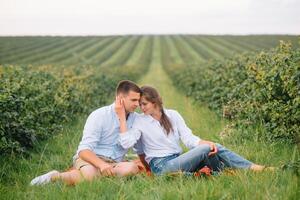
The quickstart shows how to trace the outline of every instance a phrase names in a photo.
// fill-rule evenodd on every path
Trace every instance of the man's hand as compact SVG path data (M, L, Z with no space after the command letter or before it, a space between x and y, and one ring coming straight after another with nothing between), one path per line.
M114 175L114 173L113 166L106 162L100 158L98 158L94 152L90 150L86 149L79 152L79 157L85 161L90 163L97 168L98 168L101 174L101 175L105 176L109 176Z
M103 163L98 167L100 171L102 176L113 176L115 175L114 171L113 166L107 163Z
M210 156L216 154L218 151L216 144L210 141L202 140L199 142L199 145L204 144L208 144L210 146L211 150L209 154L207 155Z
M124 101L122 97L118 96L116 96L115 103L115 110L118 117L120 121L123 120L127 121L126 120L126 114L124 105Z

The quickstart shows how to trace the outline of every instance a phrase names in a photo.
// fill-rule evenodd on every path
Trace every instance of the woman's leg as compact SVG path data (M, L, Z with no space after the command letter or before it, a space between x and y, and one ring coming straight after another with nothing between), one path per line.
M219 172L223 170L224 168L224 166L223 161L222 163L217 155L210 155L212 156L208 156L208 157L205 161L204 166L203 164L198 168L201 168L205 166L205 165L209 167L212 171Z
M219 159L221 161L224 163L225 167L240 169L250 169L253 164L253 163L239 155L229 150L223 146L219 144L216 144L218 151L216 155Z
M161 172L162 173L175 172L182 171L189 172L193 172L197 170L202 163L204 167L205 163L205 162L210 151L210 146L205 144L198 146L183 154L173 159L166 162Z
M225 164L225 167L227 167L239 169L249 169L253 171L261 171L266 170L273 171L277 168L272 167L268 167L261 165L256 164L231 151L219 144L216 144L218 149L217 155L221 161Z

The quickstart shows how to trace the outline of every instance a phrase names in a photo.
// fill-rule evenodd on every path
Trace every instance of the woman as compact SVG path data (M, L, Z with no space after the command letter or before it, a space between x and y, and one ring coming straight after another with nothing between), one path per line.
M215 171L220 171L227 167L238 169L248 169L256 171L262 171L265 166L255 164L220 145L209 141L202 140L198 137L192 134L191 130L187 127L181 115L176 111L163 108L162 99L155 88L148 86L141 87L142 93L140 101L140 106L143 113L135 121L132 129L127 130L125 113L122 104L122 99L117 99L116 104L116 109L120 122L120 137L119 141L122 147L126 149L133 147L135 145L138 154L141 155L145 154L145 161L149 164L151 171L155 174L162 174L181 171L186 172L195 172L206 165L211 169ZM182 150L180 146L180 140L191 150L182 154Z

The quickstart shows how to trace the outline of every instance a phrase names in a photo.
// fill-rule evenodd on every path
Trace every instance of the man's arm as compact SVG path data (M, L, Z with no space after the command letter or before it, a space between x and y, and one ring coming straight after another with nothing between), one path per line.
M83 135L82 139L78 147L77 153L79 157L85 161L90 163L91 164L95 167L99 169L102 175L112 175L112 168L109 164L97 157L97 156L94 151L94 150L98 143L102 133L102 126L105 122L104 120L105 118L103 114L98 112L94 112L89 115L84 128Z

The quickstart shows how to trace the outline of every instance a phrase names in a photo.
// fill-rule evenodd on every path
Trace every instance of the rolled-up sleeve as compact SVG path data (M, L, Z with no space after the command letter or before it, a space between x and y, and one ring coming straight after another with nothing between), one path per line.
M201 140L199 137L194 135L189 127L188 128L184 120L180 114L176 111L175 112L176 118L176 122L178 130L180 137L180 138L186 147L190 149L193 148L198 145Z
M127 131L128 132L120 133L119 142L121 146L125 149L128 149L134 146L140 138L141 136L141 132L137 129L133 128Z
M94 112L90 114L85 124L83 132L83 136L81 142L80 142L78 147L77 154L78 155L80 151L87 149L93 151L94 151L95 148L98 142L100 141L102 129L102 125L104 122L105 124L104 119L99 113Z

